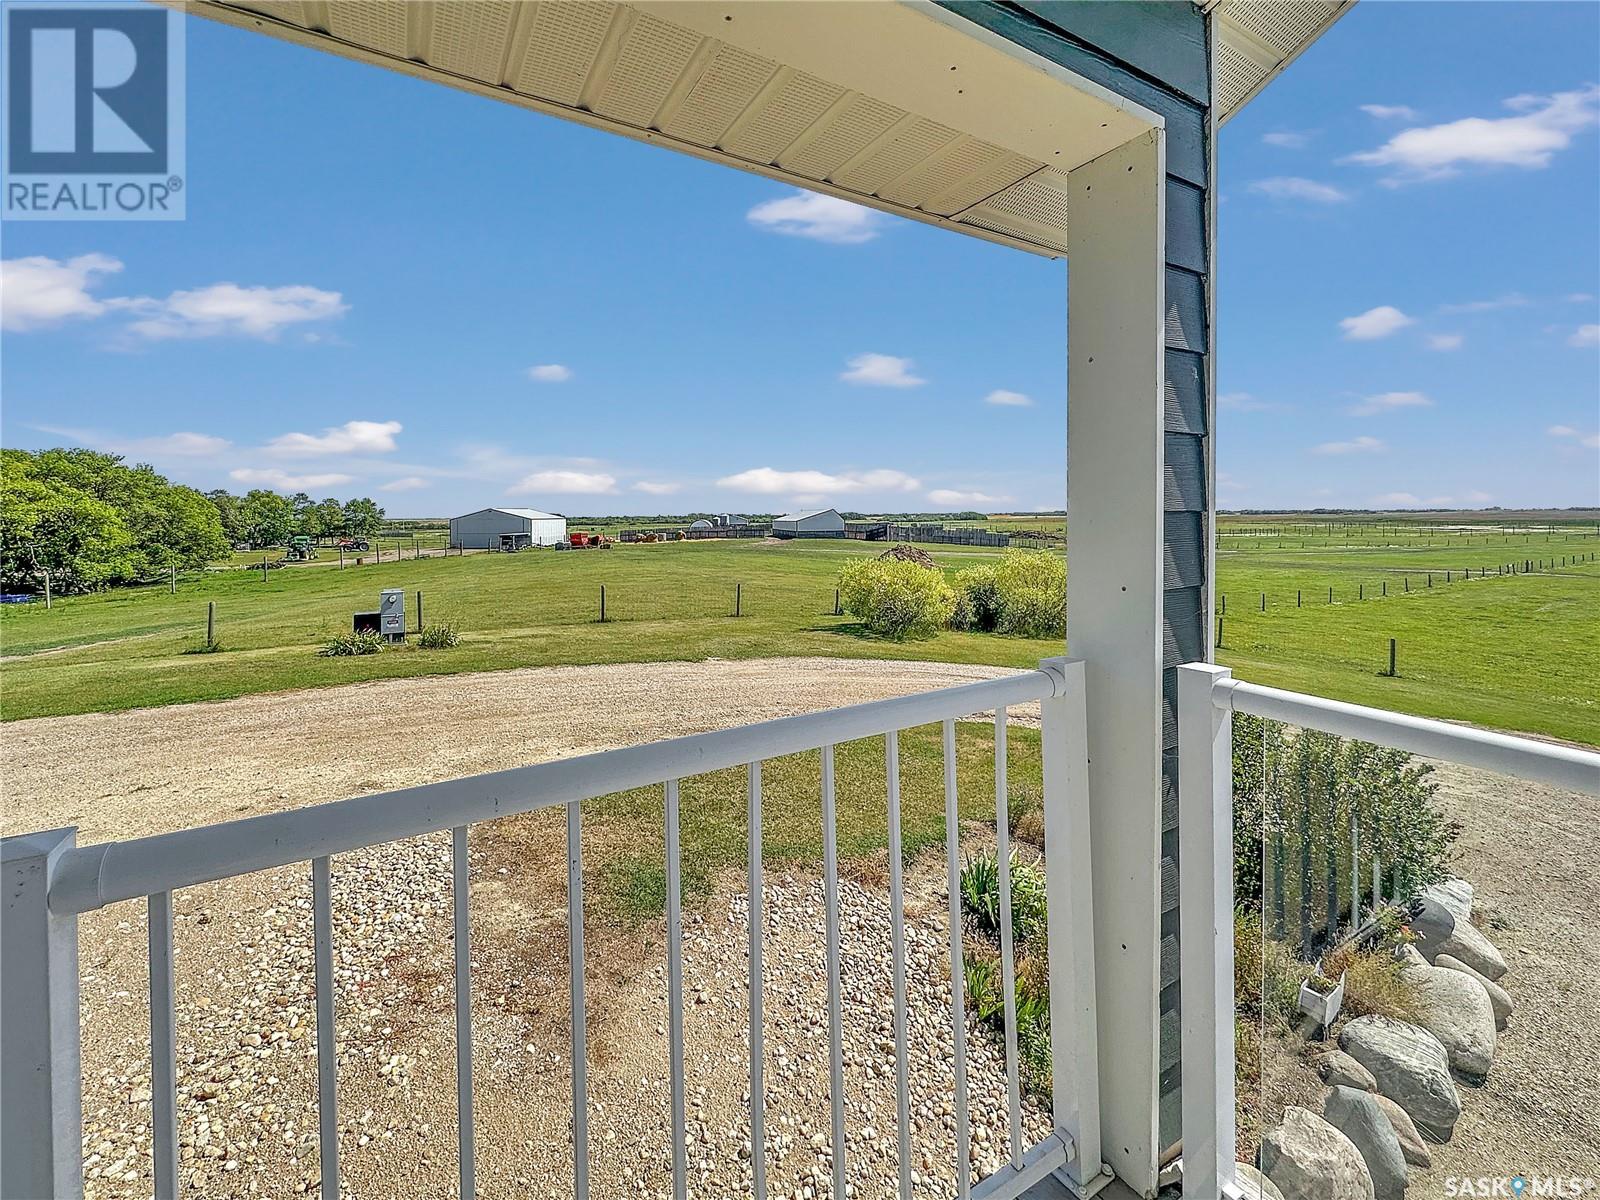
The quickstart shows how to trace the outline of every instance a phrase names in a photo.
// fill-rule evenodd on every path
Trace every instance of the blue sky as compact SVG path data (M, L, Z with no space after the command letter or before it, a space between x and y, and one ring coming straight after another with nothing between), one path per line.
M773 511L812 501L865 510L1057 508L1064 495L1066 269L1061 264L796 192L767 180L194 19L188 26L188 219L180 223L8 223L4 232L3 436L6 446L87 445L122 452L194 485L373 495L396 515L441 515L506 502L587 514L701 510ZM1374 2L1360 4L1220 134L1219 493L1223 507L1595 504L1600 497L1600 153L1597 149L1600 4Z

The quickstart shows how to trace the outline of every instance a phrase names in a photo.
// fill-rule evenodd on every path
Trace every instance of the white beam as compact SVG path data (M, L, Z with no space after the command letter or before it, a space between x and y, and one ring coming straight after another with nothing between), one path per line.
M1103 1157L1118 1177L1141 1195L1154 1195L1158 1153L1160 832L1162 701L1164 234L1165 132L1156 128L1070 173L1068 479L1069 572L1068 581L1069 652L1086 663L1093 856L1094 939L1097 963Z

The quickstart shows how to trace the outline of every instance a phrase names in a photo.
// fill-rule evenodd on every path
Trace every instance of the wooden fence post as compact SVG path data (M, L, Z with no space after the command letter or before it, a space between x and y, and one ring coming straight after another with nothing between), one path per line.
M606 589L604 584L601 583L599 593L599 619L603 624L606 620Z
M423 592L419 589L416 594L417 606L417 631L420 635L424 627L423 620Z
M742 583L736 583L735 608L735 618L742 616Z
M49 610L52 606L52 587L51 576L49 570L43 571L45 595L45 601L46 609Z
M215 645L215 601L208 601L207 615L206 636L205 644L208 649Z

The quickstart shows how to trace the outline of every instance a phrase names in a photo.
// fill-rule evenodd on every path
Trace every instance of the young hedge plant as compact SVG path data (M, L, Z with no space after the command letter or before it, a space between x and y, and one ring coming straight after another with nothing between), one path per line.
M841 571L839 585L841 601L846 611L857 617L871 633L894 640L931 637L947 626L955 610L955 595L942 573L908 561L864 558L849 562Z

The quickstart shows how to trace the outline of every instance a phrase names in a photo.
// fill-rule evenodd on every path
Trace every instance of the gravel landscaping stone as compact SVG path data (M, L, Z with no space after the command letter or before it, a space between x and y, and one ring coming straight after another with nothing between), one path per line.
M1488 979L1466 964L1447 954L1439 954L1435 960L1436 967L1458 971L1465 974L1478 982L1489 998L1497 1030L1505 1030L1514 1006L1509 994L1500 984Z
M1431 1033L1412 1024L1381 1016L1364 1016L1346 1023L1339 1036L1339 1046L1372 1072L1380 1090L1407 1112L1422 1131L1440 1141L1446 1141L1461 1111L1460 1099L1450 1073L1448 1053Z
M1420 952L1431 964L1441 952L1469 965L1490 980L1497 980L1506 973L1507 967L1503 957L1486 936L1468 920L1460 919L1436 898L1424 896L1417 903L1410 926Z
M1370 1071L1342 1050L1332 1049L1315 1055L1310 1062L1319 1075L1330 1087L1345 1086L1365 1091L1377 1091L1377 1083Z
M1446 1050L1452 1068L1473 1080L1480 1080L1490 1074L1495 1050L1495 1020L1489 997L1478 981L1463 973L1436 966L1405 966L1400 978L1414 990L1418 1006L1417 1023L1430 1032Z
M1303 1108L1292 1106L1286 1110L1282 1123L1264 1135L1260 1152L1261 1170L1279 1189L1285 1200L1375 1200L1373 1181L1358 1149L1345 1135L1322 1118Z
M1404 1109L1388 1097L1374 1092L1374 1097L1380 1109L1389 1120L1398 1140L1403 1156L1408 1164L1424 1167L1430 1166L1432 1161L1430 1153L1414 1123Z
M1324 1101L1322 1115L1325 1120L1345 1135L1355 1145L1368 1169L1376 1200L1403 1200L1407 1184L1406 1163L1398 1138L1390 1122L1370 1092L1342 1086L1332 1088Z

